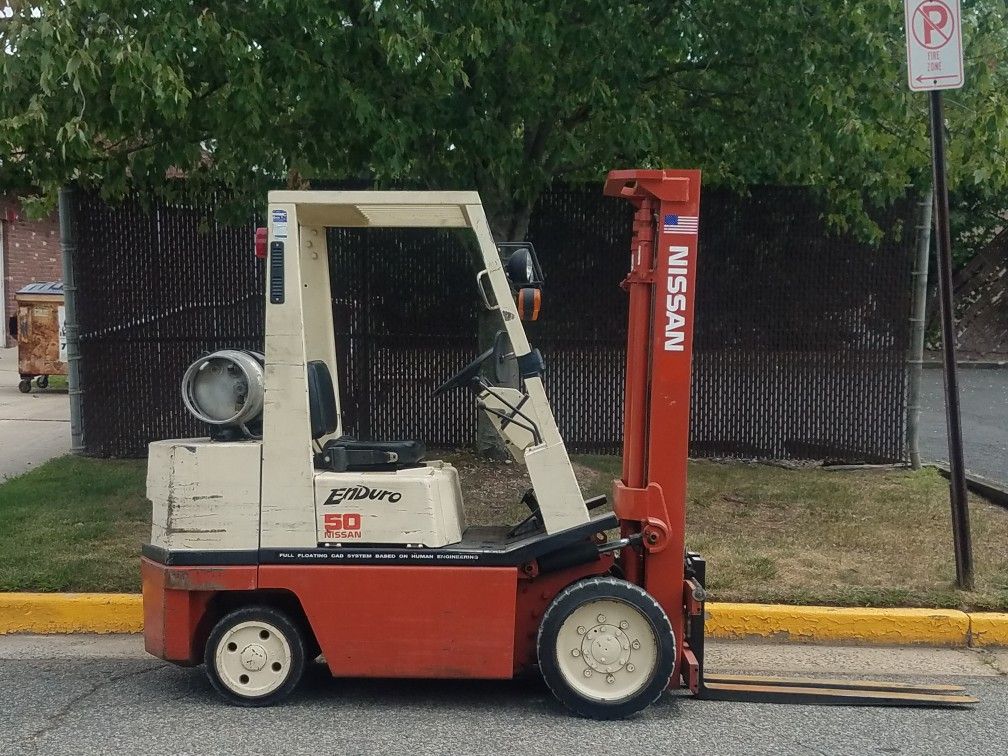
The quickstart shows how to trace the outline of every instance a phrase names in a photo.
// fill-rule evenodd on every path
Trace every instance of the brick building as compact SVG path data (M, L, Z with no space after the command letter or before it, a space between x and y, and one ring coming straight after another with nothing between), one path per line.
M0 335L0 346L11 346L13 342L9 335L10 317L16 313L15 292L28 283L39 281L62 281L58 218L54 215L44 220L34 221L25 218L16 200L0 197L0 278L3 284L0 288L0 310L3 314L3 331Z

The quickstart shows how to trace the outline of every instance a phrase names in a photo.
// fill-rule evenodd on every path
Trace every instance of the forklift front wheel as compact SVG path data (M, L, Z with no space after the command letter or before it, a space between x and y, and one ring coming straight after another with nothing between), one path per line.
M643 589L627 581L609 577L599 577L576 582L556 596L544 615L537 638L537 650L540 669L549 688L564 705L581 716L598 719L623 718L639 712L658 699L667 686L672 673L676 656L676 643L669 619L660 605Z
M285 698L296 687L302 676L305 665L305 641L300 629L283 613L266 605L240 608L223 617L212 630L206 646L204 658L208 676L213 686L223 698L234 704L254 707L271 705Z

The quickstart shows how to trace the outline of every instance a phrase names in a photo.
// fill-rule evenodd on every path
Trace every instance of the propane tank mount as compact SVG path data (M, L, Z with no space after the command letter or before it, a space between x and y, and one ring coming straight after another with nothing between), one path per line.
M243 350L224 349L203 355L191 364L184 374L181 383L182 398L186 407L196 419L210 426L210 437L215 440L235 440L241 438L260 438L264 400L264 356L260 353Z

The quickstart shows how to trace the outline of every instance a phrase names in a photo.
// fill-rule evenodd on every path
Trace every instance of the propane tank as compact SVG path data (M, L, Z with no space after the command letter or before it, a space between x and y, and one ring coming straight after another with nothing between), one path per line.
M239 430L245 437L259 437L261 429L261 417L264 404L264 355L255 352L225 349L202 356L190 365L183 376L181 384L183 402L193 416L211 426L211 437L222 440L235 438Z

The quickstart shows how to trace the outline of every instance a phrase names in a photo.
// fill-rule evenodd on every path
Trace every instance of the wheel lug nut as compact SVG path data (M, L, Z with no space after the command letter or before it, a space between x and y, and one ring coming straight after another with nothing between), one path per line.
M580 655L580 650L578 649L572 649L570 654L574 657L579 657Z
M586 628L582 626L578 626L577 631L578 635L584 635L586 632Z
M624 630L628 628L628 622L624 620L619 623L619 627Z
M606 619L605 615L601 614L599 614L597 618L598 623L602 624L605 623Z
M584 673L584 677L589 678L592 676L592 670L590 669L585 669L583 675Z
M640 644L639 640L634 640L631 645L634 650L636 650L640 648Z
M631 673L635 671L635 666L631 663L632 664L627 664L626 667L627 672Z
M614 675L610 674L606 676L606 682L609 684L613 684L615 681Z

